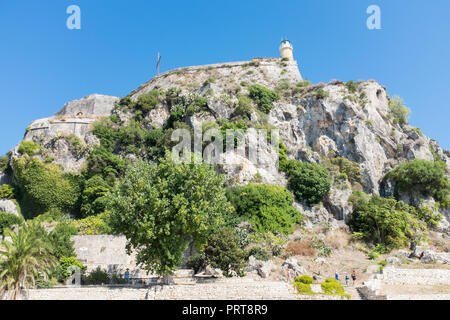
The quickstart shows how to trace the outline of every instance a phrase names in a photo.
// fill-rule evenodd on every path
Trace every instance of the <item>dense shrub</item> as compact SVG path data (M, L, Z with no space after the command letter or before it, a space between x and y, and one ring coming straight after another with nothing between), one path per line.
M198 253L189 257L188 261L186 263L187 268L192 269L193 269L195 273L197 273L201 270L207 266L207 261L206 257L204 253Z
M85 285L96 285L107 284L110 282L110 278L107 272L101 270L99 266L97 269L92 271L89 275L83 277L82 280Z
M60 167L52 164L46 165L34 158L30 159L21 158L14 161L14 171L18 182L20 194L19 200L24 216L30 218L54 208L69 213L78 212L79 201L81 193L81 189L82 177L77 175L64 173Z
M81 216L85 217L98 214L104 211L105 209L104 195L111 189L110 185L105 181L101 175L95 175L86 181L83 191L82 195Z
M293 285L294 285L294 287L297 291L299 294L304 295L313 295L313 292L310 284L307 284L300 282L295 281Z
M319 164L307 163L296 160L287 160L283 166L288 177L288 187L294 194L298 201L305 201L309 206L320 202L324 196L328 193L331 187L330 176L325 167Z
M257 104L259 109L263 112L267 114L270 112L273 107L273 102L279 100L279 95L275 92L260 85L254 85L249 87L249 97Z
M387 174L385 178L391 178L395 183L396 193L397 197L399 192L406 192L410 194L415 192L419 192L426 196L431 195L445 206L450 202L449 198L450 192L450 183L445 174L446 170L446 164L440 161L434 162L416 159L409 162L401 164Z
M235 234L233 229L229 227L222 228L214 233L209 237L208 242L204 250L206 260L212 267L219 268L228 276L231 275L231 271L235 271L239 275L243 275L243 270L246 265L246 260L247 256L245 251L239 247L239 237Z
M7 213L0 211L0 233L5 231L5 229L9 229L14 225L18 225L22 223L22 219L13 214Z
M415 241L421 237L423 228L419 222L414 216L414 209L403 202L392 199L386 199L376 195L370 197L360 192L356 192L351 196L350 201L353 206L353 211L348 222L352 230L359 233L364 240L377 244L382 244L388 247L393 248L404 247L409 245L411 241Z
M343 298L345 297L350 298L350 295L345 293L345 292L344 288L342 284L336 280L332 278L329 278L324 281L326 282L321 283L322 290L325 294L332 295L338 295L342 297Z
M326 91L321 88L320 88L315 91L315 97L318 99L323 99L329 97L329 92Z
M298 277L295 279L295 282L298 282L306 284L311 284L315 281L314 280L311 276L307 275L303 275Z
M284 188L279 186L273 186L262 184L257 185L250 184L245 186L232 188L228 193L228 197L236 209L237 214L241 220L245 220L250 222L258 232L276 232L288 234L294 231L294 223L301 223L301 213L292 206L294 200L292 194Z
M58 280L58 281L62 282L68 279L71 275L75 273L75 268L79 268L80 274L82 274L86 268L75 257L62 257L59 259L59 263L56 268L55 273Z
M397 123L403 126L403 125L408 123L408 117L411 111L410 109L405 106L403 100L398 96L394 96L389 102L389 107L391 111L394 118L394 123Z
M70 222L70 220L61 220L49 234L48 237L52 245L52 251L54 256L58 258L67 257L71 257L76 255L75 253L74 242L71 238L72 236L77 234L77 230Z
M352 183L355 183L360 181L361 177L361 171L362 171L358 163L356 162L351 161L344 157L338 157L330 159L331 164L335 165L339 167L339 172Z
M109 218L110 220L110 215L107 211L102 213L94 216L90 216L86 218L80 220L76 220L72 222L73 227L76 228L78 234L83 235L92 235L111 234L113 233L111 228Z
M18 153L22 155L24 155L33 156L36 151L36 150L40 149L40 146L35 143L31 141L25 140L23 140L20 145L18 149Z
M346 82L345 85L350 92L355 93L358 91L358 84L354 81L353 80Z
M246 96L244 95L240 95L239 94L237 107L235 109L233 114L241 116L245 119L250 120L251 114L253 111L252 100Z
M14 199L15 197L15 190L13 186L6 184L4 184L0 186L0 199Z
M160 92L157 90L153 90L149 92L150 93L140 95L137 100L135 107L136 109L141 111L144 114L148 113L150 110L155 109L159 102L158 99Z

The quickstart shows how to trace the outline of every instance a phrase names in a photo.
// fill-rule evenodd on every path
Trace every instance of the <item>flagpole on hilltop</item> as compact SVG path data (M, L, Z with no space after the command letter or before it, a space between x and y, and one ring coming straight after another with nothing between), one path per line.
M157 65L157 75L159 75L159 68L161 59L160 52L158 52Z

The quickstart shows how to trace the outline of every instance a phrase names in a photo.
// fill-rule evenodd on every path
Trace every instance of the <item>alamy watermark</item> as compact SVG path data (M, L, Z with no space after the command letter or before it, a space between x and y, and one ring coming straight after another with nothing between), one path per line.
M370 15L367 19L366 24L368 29L371 30L380 30L381 28L381 10L379 6L377 5L371 5L367 8L366 13Z
M73 30L75 29L80 30L81 28L81 10L79 6L75 5L71 5L67 7L66 12L66 13L70 15L67 19L66 21L66 25L69 30Z
M245 162L250 163L256 166L274 166L278 167L279 133L279 129L270 129L272 130L250 128L245 131L240 129L234 129L220 130L215 128L204 131L200 125L196 125L192 131L187 129L178 129L173 132L171 136L171 140L177 143L172 149L172 160L176 163L192 163L196 164L207 163L231 166L242 166Z

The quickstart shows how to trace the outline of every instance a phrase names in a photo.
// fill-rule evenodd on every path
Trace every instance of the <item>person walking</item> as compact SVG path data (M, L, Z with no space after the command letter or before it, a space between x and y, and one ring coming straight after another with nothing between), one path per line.
M347 285L348 287L349 281L349 277L347 273L345 276L346 287Z
M352 273L351 278L352 276L353 285L355 285L356 279L356 270L353 270Z
M127 284L129 283L130 273L128 268L127 268L125 273L124 274L124 278Z
M337 270L335 273L335 280L338 281L339 281L339 276Z

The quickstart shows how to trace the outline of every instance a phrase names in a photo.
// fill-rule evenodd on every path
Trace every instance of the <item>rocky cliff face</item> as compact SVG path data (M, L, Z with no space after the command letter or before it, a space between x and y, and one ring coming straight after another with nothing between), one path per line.
M341 81L306 86L301 83L302 79L296 63L279 59L254 59L249 62L229 63L178 69L161 74L132 92L129 96L134 99L155 89L179 88L183 95L195 94L204 97L207 101L208 112L187 117L186 121L190 126L203 121L214 121L221 118L233 119L238 94L246 94L250 85L258 84L277 91L281 97L267 116L253 112L250 119L255 123L263 119L268 125L280 128L280 136L288 149L288 158L317 163L330 152L358 163L362 169L361 184L365 192L379 194L380 182L384 175L403 161L415 159L433 160L436 153L450 167L449 152L441 149L437 142L421 134L419 130L408 125L402 127L393 121L386 89L373 80L356 83L356 89L351 90ZM131 114L113 109L119 98L97 95L93 95L67 104L54 116L33 122L27 130L24 139L36 142L45 150L45 157L52 157L68 171L80 171L90 147L98 142L91 130L91 123L100 117L117 113L121 119L131 119ZM240 183L249 183L259 173L263 182L286 185L286 177L274 167L279 153L269 148L266 153L267 163L263 165L256 165L244 159L240 168L225 166L221 168L228 178ZM342 188L333 187L322 208L301 208L315 223L329 220L330 216L343 220L351 210L347 202L352 190L348 187ZM156 127L161 127L169 119L171 109L166 100L160 99L158 106L145 115L145 121ZM381 189L382 193L389 193L389 186L383 185ZM74 147L74 137L80 140L78 147ZM17 156L17 146L12 155Z

